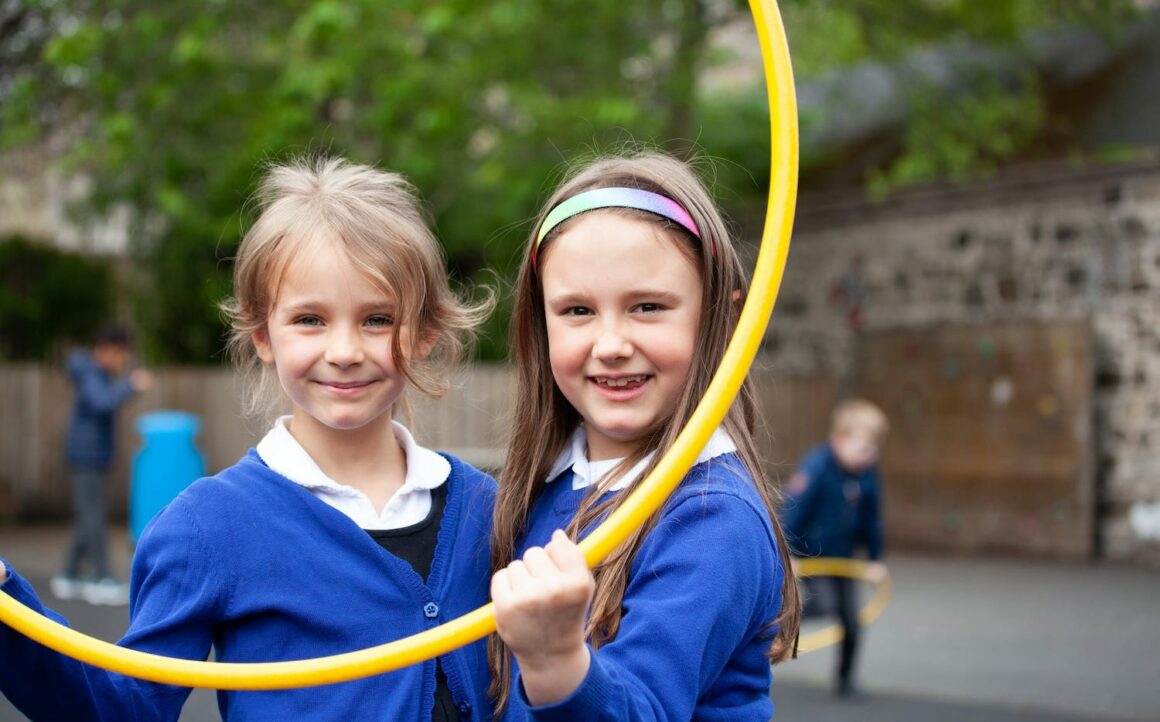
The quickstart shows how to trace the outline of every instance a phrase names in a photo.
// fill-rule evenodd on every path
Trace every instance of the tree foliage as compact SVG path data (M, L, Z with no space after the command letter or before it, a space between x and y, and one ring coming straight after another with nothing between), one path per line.
M35 361L44 360L67 343L87 342L100 325L108 322L113 300L113 270L108 260L57 249L45 241L35 241L18 235L0 240L0 361Z
M339 154L406 173L428 201L455 277L466 283L501 283L509 277L532 215L566 159L633 140L682 150L692 142L717 159L725 205L760 205L768 172L768 109L758 84L726 93L697 87L705 65L730 59L706 52L712 28L748 17L739 0L537 0L271 0L267 2L104 0L20 0L0 6L0 147L54 141L68 169L96 179L95 208L129 203L135 254L141 265L136 304L145 350L154 362L210 362L218 358L223 328L215 304L229 292L230 260L248 218L243 206L264 162L313 151ZM1083 21L1113 27L1130 0L783 0L797 75L804 81L864 60L892 62L918 47L963 40L991 45L1016 43L1029 29ZM962 177L1007 158L1039 128L1043 99L1033 77L1012 86L978 83L952 99L918 87L900 149L864 179L884 187L942 177ZM488 357L503 355L506 311L500 308L481 350Z
M507 277L530 217L560 161L585 148L605 148L625 139L657 143L690 134L693 68L706 29L697 0L664 3L499 1L325 0L251 3L123 0L60 1L28 4L38 27L53 28L42 41L42 62L10 72L2 111L9 142L27 142L38 130L66 140L68 167L99 178L96 205L127 201L135 209L133 239L149 270L139 306L154 360L208 360L217 353L222 329L213 304L228 291L229 262L246 219L241 209L265 161L311 152L333 153L399 170L409 176L428 200L455 275L468 282ZM491 356L503 348L503 330L496 329L487 342Z

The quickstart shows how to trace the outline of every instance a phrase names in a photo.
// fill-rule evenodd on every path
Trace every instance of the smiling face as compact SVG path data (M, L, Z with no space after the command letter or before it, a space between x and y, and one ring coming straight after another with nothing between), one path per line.
M623 457L636 450L648 434L669 419L681 395L694 357L702 302L702 285L699 270L671 237L656 224L615 211L596 210L578 217L546 246L542 255L541 272L551 369L558 388L585 421L589 458L595 460Z
M389 427L392 407L406 388L406 379L397 369L392 356L392 335L401 330L394 325L394 300L362 273L336 242L324 240L301 249L285 269L266 323L253 337L259 357L276 368L279 382L294 406L291 427L301 442L306 435L321 435L333 430L379 432ZM409 352L405 334L402 351Z

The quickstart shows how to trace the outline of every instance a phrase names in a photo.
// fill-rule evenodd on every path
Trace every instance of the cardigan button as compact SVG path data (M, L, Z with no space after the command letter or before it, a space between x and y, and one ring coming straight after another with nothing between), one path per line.
M423 612L428 619L433 619L437 617L439 613L439 606L433 602L428 602L423 608Z
M464 701L459 703L458 710L462 718L467 718L471 716L472 707L468 701Z

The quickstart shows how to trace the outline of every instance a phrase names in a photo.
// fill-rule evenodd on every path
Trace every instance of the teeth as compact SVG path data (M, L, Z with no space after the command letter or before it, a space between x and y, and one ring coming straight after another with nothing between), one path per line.
M644 380L645 376L636 376L632 377L627 377L619 379L599 378L597 379L598 383L613 388L625 387L631 383L636 383Z

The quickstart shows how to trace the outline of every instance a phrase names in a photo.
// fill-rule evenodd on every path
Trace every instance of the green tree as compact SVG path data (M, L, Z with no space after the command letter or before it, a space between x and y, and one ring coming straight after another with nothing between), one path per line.
M469 283L507 277L535 206L559 161L586 147L606 147L628 137L647 142L687 137L691 118L693 68L705 34L701 2L627 3L610 0L574 2L367 0L249 3L118 0L29 3L51 33L39 39L42 61L9 69L1 120L9 144L49 133L66 142L68 167L98 178L95 206L128 201L134 210L133 241L145 267L138 305L154 361L206 361L216 356L222 328L213 304L228 292L229 260L246 219L239 212L262 162L304 152L332 152L403 171L428 199L456 276ZM485 341L485 355L502 354L502 320Z
M455 276L467 284L509 280L532 215L564 159L629 140L658 143L680 152L694 143L716 159L721 199L745 225L762 207L768 175L768 111L760 82L728 92L697 84L708 65L731 61L729 49L710 44L711 30L749 15L738 0L539 0L390 0L275 0L264 2L105 0L30 0L0 6L0 148L54 139L67 167L96 180L95 208L123 201L133 209L133 243L141 268L135 290L145 349L154 362L211 362L217 359L223 328L215 305L228 291L231 258L247 219L242 207L264 162L306 152L331 152L407 173L428 200ZM782 0L799 84L821 82L853 64L903 62L919 48L955 44L993 49L1021 48L1031 31L1075 23L1114 29L1129 15L1133 0ZM896 105L907 109L896 147L868 163L869 172L853 180L882 189L939 178L962 178L1018 155L1048 122L1042 85L1034 72L999 77L982 67L950 91L925 83L918 72ZM850 164L851 148L810 135L847 111L819 104L802 115L804 181ZM503 355L507 310L499 308L481 351L487 358Z
M43 361L68 342L78 343L87 342L98 327L109 320L114 294L113 271L108 260L60 250L45 241L35 241L18 235L0 240L0 361Z

